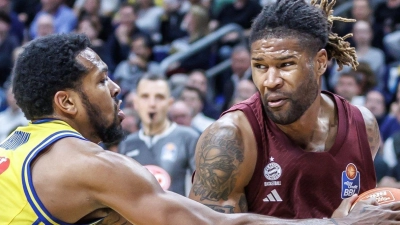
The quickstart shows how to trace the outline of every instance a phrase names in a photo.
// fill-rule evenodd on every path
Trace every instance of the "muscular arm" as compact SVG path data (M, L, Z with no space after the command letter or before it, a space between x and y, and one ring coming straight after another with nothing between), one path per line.
M247 131L250 135L245 139L238 125L240 123L241 113L234 113L216 122L204 131L198 142L196 150L196 172L192 188L189 197L208 206L216 211L226 213L232 213L247 212L247 201L244 192L244 188L248 183L252 175L254 169L256 157L256 153L248 151L251 142L254 145L252 149L256 149L254 137L250 136L252 133L251 128L243 121L241 128ZM253 138L253 142L247 140Z
M357 106L361 112L364 119L365 124L367 133L367 136L373 159L377 153L379 149L381 144L381 140L378 123L377 122L373 114L366 108L362 106Z

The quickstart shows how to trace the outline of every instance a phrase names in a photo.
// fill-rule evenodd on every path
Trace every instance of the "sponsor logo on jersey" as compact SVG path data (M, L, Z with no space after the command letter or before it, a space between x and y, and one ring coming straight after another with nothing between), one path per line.
M166 144L162 147L161 154L161 160L170 161L175 162L177 158L178 150L175 144L171 142Z
M10 159L5 157L0 157L0 175L8 169L10 164Z
M271 155L270 160L270 162L265 166L264 171L264 175L267 180L270 180L266 182L264 182L264 186L276 186L281 185L281 181L277 181L280 177L282 175L282 171L281 167L278 163L274 162L274 159Z
M275 188L274 190L273 190L268 194L266 198L263 199L263 202L282 202L282 200L280 196L277 192Z
M145 165L145 166L154 176L157 180L160 185L164 190L168 190L170 188L171 182L171 178L167 171L160 167L155 165Z
M358 194L360 190L360 174L356 167L353 163L349 163L346 167L345 171L342 172L342 185L341 198L344 199L350 197L355 194Z

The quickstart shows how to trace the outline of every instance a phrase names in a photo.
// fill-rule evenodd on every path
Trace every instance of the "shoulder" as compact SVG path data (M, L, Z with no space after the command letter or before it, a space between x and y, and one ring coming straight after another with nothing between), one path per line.
M374 158L378 151L381 144L381 139L379 130L379 126L376 120L374 115L366 108L362 106L356 106L360 111L362 115L365 124L367 136L367 140L368 140L372 155Z
M366 126L373 126L378 123L377 122L374 115L372 114L370 110L363 106L355 105L354 106L359 109L361 113L364 120Z

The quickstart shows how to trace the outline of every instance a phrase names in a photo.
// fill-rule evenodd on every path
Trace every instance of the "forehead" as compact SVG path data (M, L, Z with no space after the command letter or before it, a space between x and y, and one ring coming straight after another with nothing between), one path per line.
M137 95L148 94L159 94L167 96L169 95L169 87L167 82L163 80L147 80L145 79L140 81L137 87Z
M270 38L266 39L261 39L256 41L251 44L251 54L253 57L259 55L269 55L273 57L289 55L299 55L304 54L304 50L299 43L298 39L294 38Z
M90 70L96 68L100 70L108 69L107 68L107 66L93 50L89 48L86 48L86 49L80 52L77 57L77 60Z

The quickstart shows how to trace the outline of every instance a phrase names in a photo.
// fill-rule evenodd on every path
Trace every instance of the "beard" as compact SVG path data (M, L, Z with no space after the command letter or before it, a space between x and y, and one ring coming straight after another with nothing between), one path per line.
M86 94L82 92L80 92L81 99L86 109L90 124L94 127L94 131L93 135L97 136L104 143L111 144L120 142L124 138L126 133L123 130L119 122L118 113L118 108L116 103L114 107L114 115L112 123L108 126L107 121L104 120L105 116L103 117L101 109L96 105L91 103L88 98ZM117 101L115 98L115 103Z
M285 93L278 90L273 93L277 93L288 98L286 103L290 109L278 111L272 111L268 106L267 99L270 94L265 94L262 100L266 114L274 123L282 125L287 125L297 121L312 104L315 100L318 94L319 90L318 84L316 79L314 78L314 74L312 70L312 64L309 68L309 72L307 77L297 88L294 92L290 93Z

